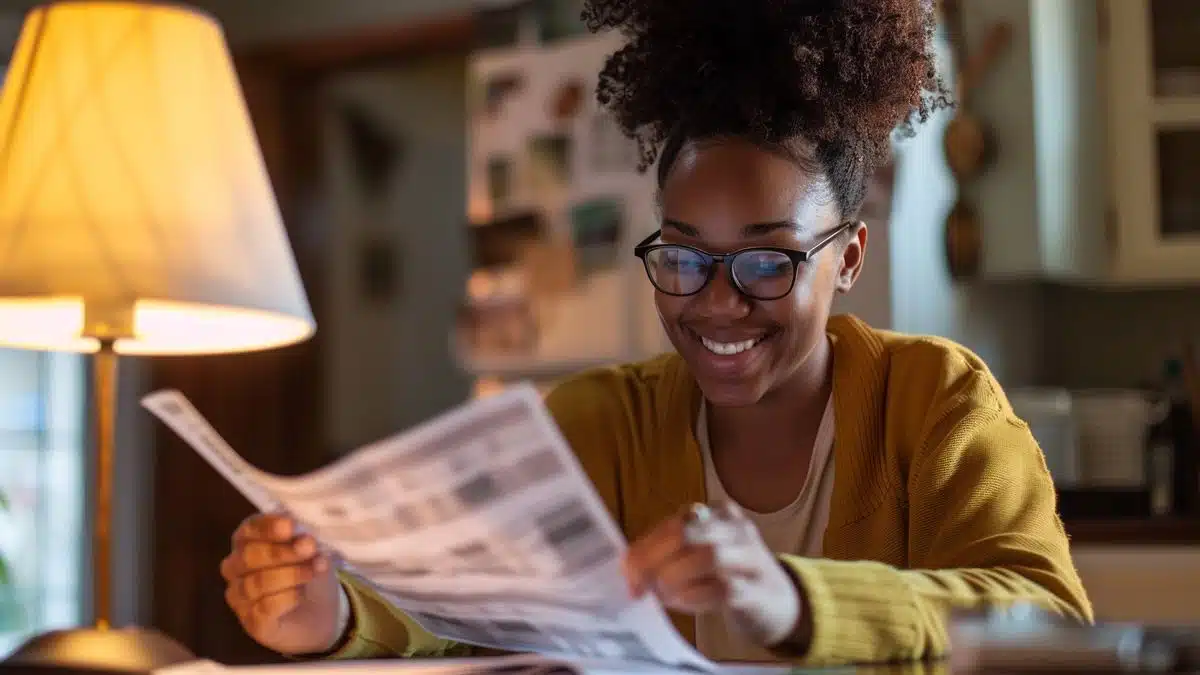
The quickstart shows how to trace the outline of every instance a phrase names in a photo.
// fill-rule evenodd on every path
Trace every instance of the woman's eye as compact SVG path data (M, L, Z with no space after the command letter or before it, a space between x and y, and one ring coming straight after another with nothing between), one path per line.
M667 257L664 266L668 269L673 271L686 272L698 271L703 269L703 261L690 258Z
M771 259L760 259L755 261L753 269L755 273L761 276L771 276L783 274L789 271L790 262Z

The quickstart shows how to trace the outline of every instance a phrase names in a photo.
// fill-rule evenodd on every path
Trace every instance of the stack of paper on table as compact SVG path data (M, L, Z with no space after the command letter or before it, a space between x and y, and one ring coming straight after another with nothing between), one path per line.
M412 430L364 447L320 470L300 477L282 477L259 471L229 447L179 391L160 391L143 398L143 405L174 430L261 511L285 513L296 520L347 571L360 577L429 631L442 638L512 651L644 665L712 670L715 666L678 635L660 604L652 596L631 600L619 564L627 544L532 386L522 384L497 395L469 403Z

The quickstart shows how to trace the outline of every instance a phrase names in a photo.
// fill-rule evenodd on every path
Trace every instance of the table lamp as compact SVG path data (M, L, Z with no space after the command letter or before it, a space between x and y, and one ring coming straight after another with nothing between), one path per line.
M182 646L157 631L110 627L112 477L117 359L119 355L192 355L260 350L304 341L316 330L221 26L211 17L194 9L159 2L70 0L45 3L29 12L0 95L0 347L92 353L97 463L92 540L95 627L51 632L30 639L0 669L105 672L145 671L193 657Z

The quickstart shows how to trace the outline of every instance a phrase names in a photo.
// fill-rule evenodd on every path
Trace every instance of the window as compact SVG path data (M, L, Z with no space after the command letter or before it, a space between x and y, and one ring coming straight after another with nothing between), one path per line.
M84 360L78 355L0 349L0 490L7 498L9 509L0 515L0 550L11 572L10 587L0 591L0 656L7 654L31 634L54 628L78 625L82 617L82 563L86 534L83 528L83 501L85 494L84 444L86 438Z

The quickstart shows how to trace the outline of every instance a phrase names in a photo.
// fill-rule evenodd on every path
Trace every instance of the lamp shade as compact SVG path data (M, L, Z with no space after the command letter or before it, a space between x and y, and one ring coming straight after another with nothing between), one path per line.
M213 18L191 8L158 3L71 0L44 5L29 12L0 96L0 346L90 352L109 340L117 352L140 354L190 354L246 351L286 345L306 339L316 329L222 30Z

